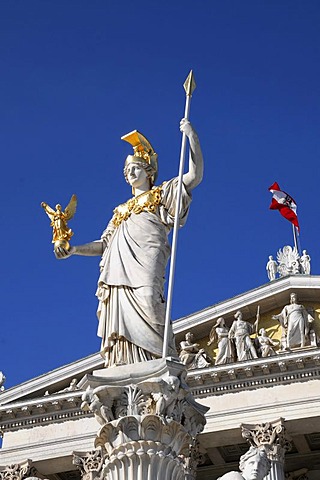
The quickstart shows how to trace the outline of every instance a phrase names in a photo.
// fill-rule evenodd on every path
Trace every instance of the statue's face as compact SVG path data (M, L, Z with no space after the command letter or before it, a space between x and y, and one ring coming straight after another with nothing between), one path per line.
M138 164L134 163L130 163L126 168L127 179L130 185L134 188L138 188L142 186L146 181L148 179L147 172Z
M297 296L295 294L291 294L290 299L291 304L293 304L297 302Z
M254 455L247 460L243 469L242 474L245 480L262 480L265 476L267 473L264 463L261 459L259 455Z
M220 327L224 327L225 326L225 322L224 318L221 317L219 320L218 326L219 325Z

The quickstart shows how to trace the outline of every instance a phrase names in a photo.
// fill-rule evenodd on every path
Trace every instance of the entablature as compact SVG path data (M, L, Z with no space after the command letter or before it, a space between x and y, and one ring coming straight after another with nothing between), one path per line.
M304 382L313 379L320 379L320 348L309 347L310 348L288 353L284 353L274 356L215 366L207 368L189 371L187 376L188 382L194 396L198 398L248 390L287 384L298 382Z
M17 430L23 428L30 428L36 426L49 424L55 422L64 421L86 416L93 416L92 412L84 412L81 408L83 390L78 391L46 396L19 402L15 402L0 406L0 432L11 431Z

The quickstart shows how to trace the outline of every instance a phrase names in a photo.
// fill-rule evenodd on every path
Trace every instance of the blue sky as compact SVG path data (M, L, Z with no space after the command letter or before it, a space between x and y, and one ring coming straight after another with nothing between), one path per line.
M312 256L312 273L320 274L319 220L320 100L320 3L316 0L203 0L195 1L37 0L1 0L0 5L0 147L2 169L1 182L1 290L0 369L7 375L6 388L98 351L95 291L99 259L78 257L58 262L52 254L51 234L48 220L40 206L41 201L65 206L74 192L78 197L78 210L70 225L75 232L73 244L81 244L98 238L111 216L113 208L130 197L130 188L122 177L123 162L131 148L119 138L135 128L144 133L159 155L159 183L177 174L181 139L178 123L184 112L184 93L182 85L190 69L194 70L197 86L191 104L191 119L199 134L205 160L205 178L196 190L188 222L180 233L172 318L184 316L267 282L265 267L268 256L292 241L291 224L269 208L271 197L268 188L275 181L296 199L301 229L301 245Z

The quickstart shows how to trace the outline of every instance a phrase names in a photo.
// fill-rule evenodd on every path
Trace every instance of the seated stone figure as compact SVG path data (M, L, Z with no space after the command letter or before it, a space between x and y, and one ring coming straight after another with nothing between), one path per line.
M205 368L210 366L211 360L206 353L204 349L200 348L198 343L193 343L193 334L190 332L188 332L185 337L184 341L180 342L180 346L181 350L179 356L180 360L188 369Z
M271 463L267 456L265 450L254 447L250 447L250 449L243 455L240 458L239 466L240 472L233 471L227 473L217 480L261 480L265 478L268 474L271 468Z

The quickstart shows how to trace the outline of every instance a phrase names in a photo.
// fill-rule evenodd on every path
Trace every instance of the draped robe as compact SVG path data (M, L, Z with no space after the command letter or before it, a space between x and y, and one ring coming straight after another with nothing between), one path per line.
M308 313L304 306L299 304L293 303L284 307L280 315L283 320L283 324L287 332L286 339L288 348L296 347L305 345L310 329L310 325L313 321L313 317Z
M176 212L176 193L179 179L175 178L161 185L161 199L154 212L144 209L139 213L132 213L116 227L111 220L101 237L104 249L100 265L100 276L98 282L97 296L99 300L97 315L99 320L98 335L102 338L101 353L106 359L106 365L125 364L161 357L163 344L165 309L164 290L165 270L170 253L170 247L167 237L173 225ZM179 219L180 227L184 225L188 214L191 197L183 185ZM176 356L173 333L170 324L168 355Z

